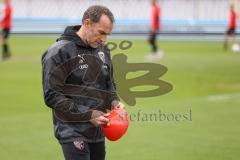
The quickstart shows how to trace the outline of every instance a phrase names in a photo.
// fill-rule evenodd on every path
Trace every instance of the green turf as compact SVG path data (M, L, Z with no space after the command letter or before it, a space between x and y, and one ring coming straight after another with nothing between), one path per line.
M127 109L131 115L135 115L139 112L149 114L157 113L160 109L162 113L171 114L187 114L191 110L191 116L192 120L178 121L147 121L135 119L130 125L128 132L122 139L117 142L107 142L107 160L155 160L164 159L173 160L177 159L182 160L237 160L240 156L240 127L238 126L240 122L240 70L240 54L232 54L230 51L222 52L222 42L172 41L159 41L159 45L164 49L165 56L162 60L157 62L166 66L170 70L160 78L172 84L174 88L170 93L159 97L143 98L138 98L135 106L128 106ZM43 103L41 84L41 66L40 61L41 55L50 44L56 39L52 37L38 37L16 36L11 38L11 48L13 55L11 59L0 63L0 159L7 160L15 159L20 160L32 159L39 160L41 159L50 160L54 159L63 160L61 149L53 135L51 112ZM132 63L140 63L144 62L144 58L149 51L149 47L144 40L134 40L132 48L124 51L117 49L113 54L124 53L128 55L128 61ZM120 39L114 42L120 43Z

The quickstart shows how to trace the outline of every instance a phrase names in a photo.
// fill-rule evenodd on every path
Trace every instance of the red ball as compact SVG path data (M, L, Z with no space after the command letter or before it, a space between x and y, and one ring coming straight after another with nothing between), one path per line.
M106 137L111 141L116 141L122 137L126 132L128 128L129 122L128 114L127 113L125 109L121 108L115 108L110 112L108 116L104 116L109 119L109 123L103 125L103 131Z

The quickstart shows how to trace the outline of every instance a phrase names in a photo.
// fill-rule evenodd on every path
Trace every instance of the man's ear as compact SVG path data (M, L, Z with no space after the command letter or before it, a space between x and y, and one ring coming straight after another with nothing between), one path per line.
M83 27L89 28L91 26L91 22L90 19L85 19L83 25L85 26Z

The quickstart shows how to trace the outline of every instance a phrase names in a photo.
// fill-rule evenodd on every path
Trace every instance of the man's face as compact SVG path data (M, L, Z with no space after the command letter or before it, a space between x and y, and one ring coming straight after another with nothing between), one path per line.
M152 0L151 3L153 5L157 4L156 3L156 0Z
M234 11L234 5L231 5L230 8L231 11Z
M0 2L6 3L10 0L3 0Z
M89 21L89 25L87 25L86 38L86 40L89 46L93 47L91 48L96 48L105 43L107 39L107 36L111 34L113 26L112 22L110 20L106 15L102 15L98 23L93 23Z

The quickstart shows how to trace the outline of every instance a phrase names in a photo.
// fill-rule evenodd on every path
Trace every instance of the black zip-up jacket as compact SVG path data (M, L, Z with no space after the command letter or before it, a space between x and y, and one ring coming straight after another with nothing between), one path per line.
M42 55L42 74L44 98L46 105L52 109L53 113L53 119L55 135L60 143L64 143L71 142L77 139L80 139L89 142L97 142L105 140L103 135L101 126L95 127L90 121L93 109L105 112L107 109L111 110L111 102L114 100L119 100L116 94L115 87L113 80L113 74L111 60L109 51L105 46L101 46L95 49L85 45L78 35L76 33L80 28L82 26L68 26L65 30L61 37Z

